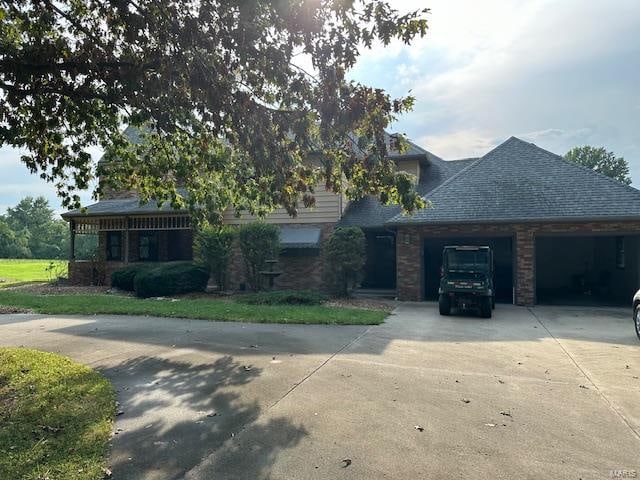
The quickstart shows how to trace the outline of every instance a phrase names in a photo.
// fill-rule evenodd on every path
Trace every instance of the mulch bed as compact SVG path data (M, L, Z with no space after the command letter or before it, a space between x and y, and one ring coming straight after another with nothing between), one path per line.
M61 284L43 283L36 283L34 284L29 284L12 287L7 287L7 290L13 290L27 293L31 293L41 295L53 295L76 294L99 294L106 293L110 290L109 287L103 286L73 286ZM128 292L122 292L118 291L118 294L125 294Z
M34 313L33 311L28 309L17 307L0 305L0 315L3 314L8 314L27 313Z

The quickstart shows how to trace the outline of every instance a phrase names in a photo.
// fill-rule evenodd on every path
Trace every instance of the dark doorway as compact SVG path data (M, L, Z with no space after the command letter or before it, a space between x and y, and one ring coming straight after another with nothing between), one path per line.
M365 231L367 256L364 271L364 276L361 287L371 289L396 289L396 254L395 237L394 233L382 230L383 231Z
M488 246L492 249L494 257L494 284L496 292L496 301L504 303L513 303L514 281L514 263L513 241L512 237L460 237L456 238L426 238L423 245L424 257L424 295L426 300L437 300L442 262L442 249L448 245L467 245Z
M639 236L603 236L540 236L536 238L536 302L550 304L587 305L627 305L635 292L640 287L638 278L640 257L638 252Z

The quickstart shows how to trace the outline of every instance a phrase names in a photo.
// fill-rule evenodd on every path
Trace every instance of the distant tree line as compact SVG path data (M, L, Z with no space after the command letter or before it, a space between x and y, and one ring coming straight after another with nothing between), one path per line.
M68 224L63 220L50 208L48 200L42 196L35 198L28 196L23 199L14 207L7 208L6 215L0 215L0 258L64 259L68 258L70 237ZM97 245L97 238L93 236L78 235L76 239L76 258L89 258L95 253Z

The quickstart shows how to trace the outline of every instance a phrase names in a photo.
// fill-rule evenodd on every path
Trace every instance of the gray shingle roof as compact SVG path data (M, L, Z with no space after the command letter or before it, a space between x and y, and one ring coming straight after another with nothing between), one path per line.
M375 196L368 196L358 200L350 202L338 224L340 226L358 226L362 228L382 228L386 222L401 213L401 207L397 205L383 205ZM425 160L421 162L421 172L419 181L416 187L419 194L424 196L464 168L477 160L477 158L473 158L451 161L446 161L416 145L412 144L407 153L411 156L419 151Z
M480 159L470 164L424 197L434 206L417 212L410 216L399 214L389 221L388 225L405 224L522 221L640 219L640 191L585 168L568 162L561 157L525 141L512 137Z
M83 208L69 211L62 214L62 218L75 217L108 216L119 215L138 215L164 213L170 214L181 213L187 213L187 210L174 210L169 203L164 203L160 209L154 200L140 205L138 196L133 198L103 200Z

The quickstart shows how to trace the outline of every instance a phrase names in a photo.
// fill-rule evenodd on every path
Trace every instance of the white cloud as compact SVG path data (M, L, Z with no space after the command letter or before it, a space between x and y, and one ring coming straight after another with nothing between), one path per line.
M431 135L426 135L417 139L417 143L421 145L427 145L429 150L437 155L447 159L458 159L472 157L482 156L493 148L499 143L486 132L471 129L469 130L460 130L448 133Z
M626 158L631 164L632 176L640 181L640 147L636 137L640 129L638 110L640 75L640 35L640 4L635 0L616 0L601 2L534 0L526 2L503 0L477 2L473 0L413 2L399 1L395 3L405 9L428 5L432 10L428 35L409 47L393 45L386 59L377 62L385 53L365 54L354 75L363 82L373 82L396 95L404 95L410 88L416 99L415 111L400 119L395 128L406 133L424 147L446 158L480 155L514 134L560 154L577 145L591 144L605 147Z

